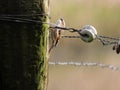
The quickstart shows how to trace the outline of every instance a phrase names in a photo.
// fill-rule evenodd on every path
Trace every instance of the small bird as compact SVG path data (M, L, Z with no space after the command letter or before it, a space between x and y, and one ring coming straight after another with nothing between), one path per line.
M55 47L56 47L61 37L61 35L63 31L64 30L59 29L55 28L57 29L53 28L55 29L51 28L50 31L52 42L52 44L49 50L49 52ZM63 18L60 18L56 21L55 26L60 27L65 27L65 22Z

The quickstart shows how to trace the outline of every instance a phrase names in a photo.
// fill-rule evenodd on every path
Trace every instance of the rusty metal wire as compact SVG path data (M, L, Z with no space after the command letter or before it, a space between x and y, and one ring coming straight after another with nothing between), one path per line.
M43 16L51 18L50 17L48 14L0 14L0 17L23 17L21 18L25 17L38 16Z
M60 29L71 32L72 33L77 32L77 33L81 31L79 28L79 30L74 28L70 28L64 27L66 28L56 26L56 24L52 23L43 22L38 20L35 20L27 18L25 17L38 16L45 16L49 17L49 15L45 14L29 14L25 15L27 14L23 15L22 14L20 15L0 15L0 21L12 22L21 23L29 23L27 24L31 23L38 24L38 25L43 24L47 24L51 27L48 28L56 29ZM105 68L116 71L120 71L120 67L108 64L104 64L93 62L49 62L49 65L66 65L81 66L89 66L96 67ZM103 45L114 45L113 48L114 51L115 49L118 54L120 51L120 38L114 38L110 36L106 36L96 35L97 38L96 39L100 41L102 44ZM81 37L80 33L79 36L60 36L63 38L81 38Z
M51 27L48 28L59 29L60 29L71 32L72 33L76 33L74 32L80 33L81 30L79 29L71 28L63 27L59 27L57 26L53 23L44 22L37 20L26 18L22 18L25 17L34 16L38 16L42 15L45 16L49 16L46 14L28 14L26 15L0 15L0 21L17 22L15 23L29 23L27 24L31 23L38 24L38 25L43 24L47 24ZM95 39L97 39L104 45L114 45L118 44L118 43L120 40L120 38L114 38L110 36L108 36L96 35L97 38ZM81 38L81 34L78 35L80 36L62 36L62 38Z

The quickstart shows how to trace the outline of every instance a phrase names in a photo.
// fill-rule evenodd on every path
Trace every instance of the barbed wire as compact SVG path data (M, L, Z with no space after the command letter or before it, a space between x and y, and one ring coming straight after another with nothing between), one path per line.
M36 16L45 15L49 16L46 14L32 14L18 15L11 15L7 14L9 15L0 15L0 21L7 21L21 23L30 23L43 24L47 24L51 26L49 27L55 29L59 29L66 30L72 32L79 32L80 30L73 28L61 27L55 25L57 24L53 23L44 22L37 20L30 19L24 18L19 18L20 15L20 17L29 16ZM115 38L106 36L97 36L97 40L98 39L101 41L109 43L107 42L111 43L110 44L116 44L116 42L112 42L112 43L109 41L109 40L113 40L118 42L120 39L119 38ZM62 36L62 38L82 38L79 36ZM108 40L104 40L104 39L108 39ZM103 44L104 46L104 43Z
M9 15L11 14L3 15L4 14L0 15L0 21L14 22L19 23L28 23L28 24L32 23L40 25L41 24L48 24L50 29L52 28L53 29L60 29L68 31L72 33L77 32L77 33L81 31L82 30L74 29L76 28L59 27L55 25L57 24L53 23L43 22L43 21L31 19L30 18L26 18L26 17L37 16L44 16L49 17L49 15L45 14L23 14L17 15L13 14L15 15ZM105 68L116 71L120 71L120 67L114 66L115 65L105 64L93 62L60 62L56 61L58 62L49 62L49 65L66 65L81 66L85 66L90 67L88 66L96 67ZM118 49L118 45L120 48L120 45L118 43L120 40L120 38L116 38L105 36L98 35L96 36L99 41L104 45L112 45L116 46L114 48L115 50L117 46ZM80 33L79 36L60 36L63 38L81 38L81 37ZM117 48L116 52L118 50Z
M117 44L119 40L119 38L115 38L102 36L99 36L98 40L100 40L100 42L104 45L110 45ZM79 36L60 36L63 38L82 38ZM108 40L103 40L105 39L110 39Z
M72 32L76 32L80 31L74 28L65 28L56 26L54 23L49 23L36 20L28 19L19 18L17 17L18 18L14 17L7 17L11 15L8 15L3 17L3 14L1 18L0 16L0 20L3 21L8 21L22 23L30 23L43 24L49 24L50 26L50 28L59 29L66 30ZM97 37L102 43L104 45L116 44L119 40L119 38L108 37L104 36L97 36ZM64 38L82 38L79 36L61 36ZM28 16L26 15L19 15L22 16ZM103 40L105 39L109 39L109 41L107 40ZM114 42L111 42L111 40L114 40Z
M66 65L79 66L92 67L97 67L109 69L115 71L119 71L120 73L120 67L109 64L98 63L94 62L60 62L56 61L58 62L54 61L56 62L53 61L48 63L50 64L48 65L61 65L66 66Z
M7 14L9 15L0 15L0 21L17 22L15 23L29 23L27 24L33 23L38 25L43 24L48 24L50 29L52 28L53 29L60 29L68 31L72 33L76 32L79 33L79 36L62 36L62 38L81 38L82 34L80 32L83 30L79 29L79 30L74 28L60 27L58 26L54 23L43 22L43 21L31 19L29 18L24 18L22 17L36 16L40 16L41 15L49 17L48 16L47 14L28 14L22 15L24 14L18 15L11 15ZM117 53L119 53L120 51L120 44L117 42L120 42L120 38L115 38L106 36L96 35L96 39L97 39L104 45L113 45L117 47L118 48L115 48Z
M1 18L0 16L0 21L7 21L21 23L30 23L41 24L45 24L43 23L47 24L49 23L45 22L44 22L36 20L25 18L15 17L3 16Z
M0 14L0 17L24 17L37 16L42 16L49 17L50 18L49 14L48 14L42 13L44 14Z

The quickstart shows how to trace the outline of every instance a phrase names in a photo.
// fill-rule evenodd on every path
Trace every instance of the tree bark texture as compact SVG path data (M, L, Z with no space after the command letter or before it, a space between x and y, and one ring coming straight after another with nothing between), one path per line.
M0 90L46 90L47 88L47 58L48 32L48 25L46 24L38 24L40 25L33 23L21 23L5 21L0 21ZM9 14L13 15L24 14L48 14L49 6L49 0L0 0L0 14ZM28 18L30 19L39 20L43 22L47 22L48 21L48 17L44 15L39 15L41 16L31 16L27 17ZM22 17L25 18L26 18L26 17Z

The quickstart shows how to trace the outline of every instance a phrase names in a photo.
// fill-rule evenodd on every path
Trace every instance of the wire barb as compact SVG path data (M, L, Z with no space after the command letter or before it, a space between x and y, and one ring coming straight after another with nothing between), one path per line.
M43 24L47 24L51 27L48 28L52 29L50 28L55 29L59 29L71 32L73 33L76 32L80 35L78 36L62 36L62 38L81 38L83 41L88 42L92 42L95 38L99 40L103 45L115 45L113 46L113 50L115 49L118 54L120 51L120 45L119 41L120 43L120 38L116 38L110 37L105 36L97 35L97 31L96 30L93 26L89 25L86 25L80 29L79 30L74 28L61 27L56 25L55 23L50 23L44 22L37 20L25 18L21 18L23 17L36 16L44 15L42 16L49 16L46 14L25 14L21 15L23 14L17 15L8 15L10 14L5 15L1 14L3 15L0 15L0 21L16 22L17 23L29 23L27 24L31 23L38 24L38 25Z

